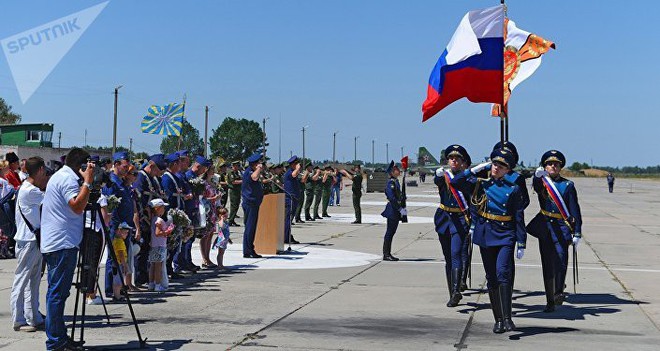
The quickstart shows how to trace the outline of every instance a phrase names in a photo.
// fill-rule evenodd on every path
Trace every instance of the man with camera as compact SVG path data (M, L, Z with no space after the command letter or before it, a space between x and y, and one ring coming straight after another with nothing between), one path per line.
M90 156L85 150L78 148L73 148L66 157L65 165L52 176L46 189L42 207L41 250L48 267L48 289L46 297L47 308L46 327L47 340L46 344L47 350L74 350L82 348L68 337L64 320L64 310L66 301L69 296L77 260L77 256L83 233L83 212L88 202L93 180L94 164L88 161ZM81 167L87 163L86 171L82 172Z
M109 225L110 229L110 233L114 235L116 227L123 222L129 223L129 225L134 225L134 220L135 206L132 200L132 195L131 188L125 184L124 178L128 172L130 164L129 156L127 152L118 152L113 155L114 168L110 175L110 182L104 188L102 192L107 197L114 195L121 200L116 208L112 211ZM113 260L108 252L106 261L105 286L105 293L108 298L113 297L112 285L113 279L112 269L113 265ZM133 228L136 230L135 237L139 241L140 233L139 228Z
M39 288L41 276L42 256L39 249L40 237L40 209L44 196L44 191L49 178L43 158L37 157L31 157L26 163L28 177L22 185L17 195L16 208L16 221L17 231L15 236L16 248L17 266L11 293L10 304L14 331L34 332L45 322L39 310Z

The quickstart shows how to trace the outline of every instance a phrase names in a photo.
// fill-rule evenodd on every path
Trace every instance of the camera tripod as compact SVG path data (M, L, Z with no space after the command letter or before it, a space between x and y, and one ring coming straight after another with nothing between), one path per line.
M75 335L78 313L78 306L82 295L82 302L80 318L80 336L79 341L81 345L85 345L84 336L86 309L86 294L92 293L97 290L102 300L108 324L110 323L108 313L98 283L98 267L102 251L103 239L105 239L105 244L112 262L112 270L123 277L123 273L119 265L114 251L112 245L112 241L100 211L100 206L96 201L98 198L99 195L90 197L90 203L87 204L85 211L84 222L88 217L90 224L89 228L84 228L83 239L77 265L78 269L74 285L76 288L76 297L71 334L71 340L75 340ZM125 297L137 335L140 348L144 348L147 340L142 338L132 304L128 293L128 289L123 278L121 280L121 295ZM103 234L102 238L95 232L97 221L100 222Z

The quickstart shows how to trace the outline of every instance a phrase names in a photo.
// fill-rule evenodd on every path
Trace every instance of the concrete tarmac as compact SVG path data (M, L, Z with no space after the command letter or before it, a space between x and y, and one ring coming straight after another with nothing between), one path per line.
M492 334L493 317L484 291L485 279L480 257L476 248L472 268L472 285L457 308L447 308L448 293L444 273L444 262L432 219L436 208L437 192L431 182L408 188L411 223L400 224L392 246L400 262L384 262L380 260L385 223L380 215L386 201L382 192L363 195L364 224L354 226L349 186L342 193L341 207L330 207L331 218L293 226L293 234L302 244L292 246L293 253L258 260L243 259L240 253L242 227L233 229L234 244L226 254L225 265L235 268L227 272L205 270L173 282L167 293L136 293L132 299L142 336L147 338L147 348L162 350L475 350L660 350L660 254L660 182L618 179L614 194L608 193L606 180L578 178L576 184L584 218L583 241L579 246L580 280L573 295L572 271L569 267L567 282L569 295L565 304L552 313L542 313L545 303L537 240L529 235L525 257L517 262L513 310L517 331L501 334ZM95 349L135 349L138 345L127 304L109 304L110 324L106 324L102 306L87 306L86 346ZM9 303L15 260L0 260L0 340L0 350L44 350L45 332L25 333L12 330ZM530 191L532 203L526 212L527 222L539 211L536 196ZM45 309L45 277L41 287L42 313ZM68 315L73 314L74 290L67 304ZM195 246L196 264L201 263Z

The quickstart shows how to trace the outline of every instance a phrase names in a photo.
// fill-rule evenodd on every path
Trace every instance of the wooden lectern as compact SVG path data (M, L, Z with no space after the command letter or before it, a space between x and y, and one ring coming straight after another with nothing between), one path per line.
M255 251L259 254L275 255L279 251L283 251L284 247L285 206L285 194L269 194L264 196L263 200L260 206L255 238Z

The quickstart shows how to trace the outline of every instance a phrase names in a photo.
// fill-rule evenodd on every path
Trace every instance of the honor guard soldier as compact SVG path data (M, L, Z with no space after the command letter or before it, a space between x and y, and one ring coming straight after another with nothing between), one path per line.
M322 179L323 175L319 166L314 167L315 174L312 178L313 182L313 195L314 193L313 200L314 198L313 205L313 214L312 219L322 219L318 212L322 197L323 187Z
M511 152L503 149L497 149L491 153L490 157L492 164L488 179L472 177L488 167L490 163L483 163L455 176L450 183L463 193L472 194L470 201L472 217L474 224L473 242L479 246L486 275L489 297L495 320L493 332L498 333L515 330L515 326L511 318L511 277L515 245L519 245L515 256L519 259L523 257L526 240L523 201L521 191L519 186L506 180L505 176L515 165L514 158Z
M304 160L300 160L302 161L301 166L301 172L300 171L297 178L299 185L299 194L297 207L295 211L295 223L305 223L301 216L305 201L305 190L303 181L303 177L305 172L305 167L302 166L304 164Z
M333 169L330 165L326 165L323 172L322 183L322 217L331 217L327 211L329 205L331 190L334 183L336 179L334 174Z
M469 204L466 197L451 184L451 179L463 172L471 163L471 159L465 148L459 145L452 145L447 147L444 154L448 161L449 168L438 168L435 173L434 182L438 188L440 199L440 203L434 217L435 228L439 237L445 261L445 270L450 297L446 307L456 307L462 298L461 287L463 272L467 270L468 254L470 242L468 237L470 224Z
M269 190L271 194L275 194L282 193L284 188L283 177L284 163L278 163L280 164L275 164L269 169L274 178L270 184L270 188Z
M343 169L339 171L350 180L352 181L352 188L351 186L353 204L355 215L355 221L351 224L361 224L361 207L360 203L362 194L362 185L363 177L360 164L356 162L353 165L352 173L351 173Z
M254 242L258 217L259 208L263 199L263 188L261 178L264 165L260 163L261 158L261 154L256 153L251 156L247 160L249 164L243 173L242 178L241 194L242 198L242 206L244 214L244 226L245 226L243 238L243 258L261 258L262 256L257 254L254 248Z
M388 201L384 211L380 214L387 219L387 225L383 245L383 261L397 261L400 260L391 254L392 239L395 234L402 216L407 215L407 210L401 206L402 200L402 196L400 184L398 178L400 175L400 171L393 161L391 161L386 171L388 173L389 177L385 187L385 194Z
M180 169L179 159L180 160L179 154L175 152L166 156L167 168L161 179L161 184L169 205L169 208L184 210L184 206L183 191L181 181L176 175L176 174ZM166 265L168 275L173 279L181 278L182 276L174 271L173 264L174 255L179 251L181 243L179 238L178 241L172 245L168 244L168 251Z
M315 221L314 217L310 213L312 205L314 201L314 175L318 178L317 169L311 162L308 162L305 167L305 172L302 179L302 183L304 184L305 200L304 208L305 216L305 221Z
M560 171L566 164L565 156L557 150L552 150L545 153L541 159L541 165L534 174L533 187L538 196L540 211L527 226L527 232L539 240L544 285L546 296L546 307L544 312L551 312L555 310L555 305L561 305L565 297L564 292L566 275L568 263L568 248L572 243L576 249L581 237L582 218L576 190L574 183L560 175Z
M239 226L235 221L239 207L241 199L242 181L242 175L240 171L240 161L233 161L232 164L232 169L229 173L227 177L229 192L230 209L229 214L228 221L230 226Z
M291 233L291 225L294 218L296 208L297 209L300 193L300 184L298 180L298 176L301 170L300 160L294 154L287 162L289 167L284 175L285 209L285 225L284 242L287 243L298 244L299 242L294 239Z

